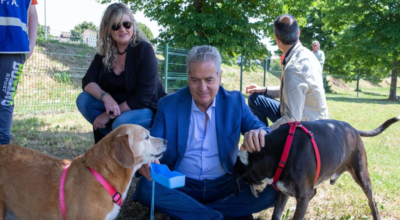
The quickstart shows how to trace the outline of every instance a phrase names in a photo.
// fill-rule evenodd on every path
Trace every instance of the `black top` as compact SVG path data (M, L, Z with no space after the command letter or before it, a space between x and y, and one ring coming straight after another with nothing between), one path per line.
M138 109L149 108L156 112L158 100L166 94L157 73L157 61L152 46L147 42L143 41L134 47L129 44L126 57L125 66L125 71L118 76L103 66L102 59L103 57L98 54L96 54L86 74L82 80L82 90L89 83L94 82L98 84L101 89L109 93L115 100L119 104L125 101L131 110Z
M113 74L108 74L107 83L106 87L103 89L106 91L111 95L118 104L120 104L127 100L129 96L126 91L127 91L125 83L125 71L122 71L119 75Z

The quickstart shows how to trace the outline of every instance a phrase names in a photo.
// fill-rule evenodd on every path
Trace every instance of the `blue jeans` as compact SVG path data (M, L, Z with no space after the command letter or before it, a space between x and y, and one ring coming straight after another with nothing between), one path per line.
M132 110L124 112L119 116L105 125L107 126L103 129L98 129L105 135L106 135L120 125L125 124L135 124L140 125L147 129L149 129L152 123L153 114L153 110L146 108L140 109ZM79 110L84 117L89 123L93 124L94 121L98 116L106 111L105 107L103 102L95 98L88 93L82 91L77 98L76 103Z
M11 133L11 129L12 119L14 107L14 99L17 89L18 82L20 77L22 73L22 69L26 59L26 54L0 54L0 88L1 86L0 95L0 144L8 144L11 140L12 136Z
M154 205L156 210L176 219L197 219L201 220L222 219L230 217L240 219L240 217L250 215L271 207L275 205L278 192L272 186L268 185L262 193L260 193L257 199L252 193L249 185L240 180L240 188L241 190L237 196L235 196L235 185L232 175L228 174L213 180L206 180L200 181L186 177L185 187L174 189L169 189L156 183L155 186L155 198ZM140 177L135 190L134 199L139 201L142 205L151 206L152 186L152 182L147 180L145 177Z
M248 104L250 109L253 113L253 114L257 116L259 120L263 122L268 128L268 125L269 127L267 118L269 118L273 123L280 118L281 118L280 109L280 102L279 102L275 99L269 96L266 96L260 93L254 93L248 97Z

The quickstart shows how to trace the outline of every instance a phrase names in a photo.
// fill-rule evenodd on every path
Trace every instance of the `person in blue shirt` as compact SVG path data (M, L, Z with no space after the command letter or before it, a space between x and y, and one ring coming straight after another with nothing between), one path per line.
M0 94L0 145L10 143L12 137L11 132L11 125L14 106L14 100L17 89L18 81L21 76L24 63L32 54L34 49L37 35L38 23L38 18L35 6L37 4L36 0L28 0L8 1L0 1L0 85L1 89Z
M11 126L14 107L14 100L19 79L21 77L23 66L26 60L31 57L35 46L37 36L38 22L38 18L36 8L37 0L27 0L9 1L0 1L0 85L1 89L0 94L0 145L9 144L12 137L11 130ZM16 218L11 211L7 209L5 220L16 220Z
M241 150L245 149L251 152L257 150L264 146L264 137L270 130L252 114L241 93L237 91L227 91L221 85L221 56L217 49L211 46L198 46L191 49L186 58L188 87L183 88L175 93L166 96L159 101L157 114L150 132L152 136L162 138L168 141L167 149L159 163L168 165L169 169L183 173L186 177L185 187L175 189L169 189L158 184L155 187L155 209L175 219L252 219L252 213L259 212L275 205L277 192L270 185L260 194L259 198L254 197L249 186L241 181L241 191L235 196L235 187L232 175L232 169L238 155L240 134L244 134L244 141ZM147 207L151 205L152 186L149 165L141 166L139 172L142 176L137 183L134 198Z

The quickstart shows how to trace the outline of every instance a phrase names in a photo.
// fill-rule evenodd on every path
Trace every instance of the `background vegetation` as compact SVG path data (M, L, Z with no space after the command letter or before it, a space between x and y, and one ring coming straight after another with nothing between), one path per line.
M389 98L395 101L400 49L400 2L393 0L365 0L361 1L353 0L329 0L325 1L315 0L308 0L296 1L292 0L282 1L256 0L218 0L214 1L198 0L173 0L169 1L147 0L121 0L130 5L133 12L142 10L146 16L158 22L163 28L158 37L154 42L163 44L168 43L173 47L188 48L198 45L206 44L216 46L222 53L225 59L245 55L248 60L263 59L270 54L267 47L259 41L267 36L274 42L272 23L281 14L289 13L296 17L299 23L301 32L300 41L311 50L311 42L318 39L321 43L321 48L326 54L325 70L332 75L347 75L352 76L360 74L365 78L371 76L371 80L377 81L390 76L392 86L389 92ZM108 3L112 0L101 0L102 3ZM275 51L279 55L281 51Z

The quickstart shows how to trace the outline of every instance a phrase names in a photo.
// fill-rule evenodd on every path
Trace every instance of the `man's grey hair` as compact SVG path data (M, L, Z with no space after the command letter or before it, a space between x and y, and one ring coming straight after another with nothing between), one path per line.
M277 18L276 19L273 24L274 33L276 36L283 44L288 45L292 45L296 43L299 39L299 35L298 33L299 29L297 21L292 15L288 14L285 14L281 15Z
M316 40L311 43L314 44L314 43L317 44L319 50L320 46L320 45L319 41Z
M220 76L221 72L221 56L217 48L211 46L205 45L201 46L197 46L192 48L189 52L186 58L187 73L189 74L190 63L195 62L204 62L213 61L215 64L216 69L217 73L217 76Z

